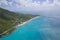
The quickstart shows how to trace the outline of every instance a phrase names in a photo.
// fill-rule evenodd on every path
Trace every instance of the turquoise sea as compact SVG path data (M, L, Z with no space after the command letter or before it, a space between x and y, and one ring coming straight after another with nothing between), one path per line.
M0 38L0 40L60 40L60 35L59 28L53 27L52 28L52 24L51 21L44 17L41 17L41 16L37 18L32 20L29 22L20 27L17 27L15 31L14 31L10 34L4 37Z

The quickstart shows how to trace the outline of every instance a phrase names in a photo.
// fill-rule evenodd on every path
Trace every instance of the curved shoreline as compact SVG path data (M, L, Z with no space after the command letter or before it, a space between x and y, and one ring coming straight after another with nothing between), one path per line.
M38 17L34 17L31 19L22 23L23 24L19 24L15 27L18 27L19 25L19 27L35 19L41 16L36 16Z
M36 16L38 17L34 17L29 20L24 22L21 24L15 25L17 26L10 28L12 29L9 29L6 31L0 34L0 37L2 37L9 34L18 27L19 27L31 21L32 20L36 19L37 18L41 16Z

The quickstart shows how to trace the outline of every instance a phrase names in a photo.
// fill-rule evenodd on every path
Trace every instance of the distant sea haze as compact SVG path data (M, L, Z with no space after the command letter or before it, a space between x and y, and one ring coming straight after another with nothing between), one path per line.
M49 23L53 26L51 27L60 27L60 14L59 10L55 10L57 11L47 11L41 12L43 11L37 12L29 12L29 11L25 13L27 13L37 15L43 16L51 22Z

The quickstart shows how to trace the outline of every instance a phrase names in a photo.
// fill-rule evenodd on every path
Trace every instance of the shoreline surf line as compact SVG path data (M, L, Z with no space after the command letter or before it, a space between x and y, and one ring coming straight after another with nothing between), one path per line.
M22 23L23 24L18 24L18 25L10 29L9 29L6 31L0 34L0 35L7 34L8 34L9 31L15 28L22 26L27 23L30 22L30 21L40 17L41 16L36 16L38 17L34 17L29 20Z
M39 16L35 17L34 17L31 19L22 23L23 24L19 24L15 27L19 26L18 27L22 26L27 23L35 19L41 17Z

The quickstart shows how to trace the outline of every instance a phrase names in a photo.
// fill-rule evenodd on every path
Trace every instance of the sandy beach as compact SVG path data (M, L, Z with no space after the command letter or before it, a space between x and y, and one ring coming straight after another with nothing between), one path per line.
M37 19L35 18L39 18L39 16L35 17L29 20L24 22L21 24L19 24L12 28L7 30L4 32L0 34L1 35L2 35L9 32L9 31L13 29L21 26L31 21L32 20Z
M19 24L15 27L19 27L31 21L32 20L33 20L39 17L38 15L37 17L35 17L29 20L22 23L23 24Z

